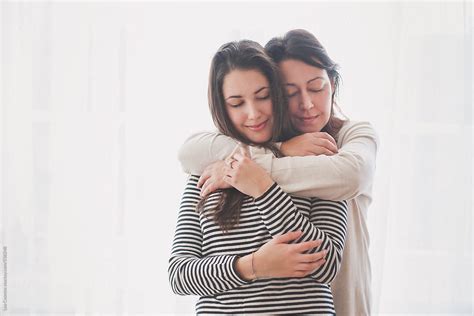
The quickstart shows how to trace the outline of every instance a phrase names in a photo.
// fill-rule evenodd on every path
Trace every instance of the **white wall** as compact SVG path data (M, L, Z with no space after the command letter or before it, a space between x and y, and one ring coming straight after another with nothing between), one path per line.
M381 136L373 205L370 210L375 309L380 314L403 314L420 313L468 314L472 313L472 2L429 3L380 3L268 2L254 4L229 2L129 3L1 3L1 66L0 158L1 244L7 249L8 313L107 313L120 314L193 313L195 298L173 296L167 281L167 264L180 197L185 178L176 159L177 148L190 133L214 128L207 109L206 91L209 62L216 49L226 41L249 38L262 43L293 28L305 28L315 34L342 68L343 84L339 103L350 118L371 121Z

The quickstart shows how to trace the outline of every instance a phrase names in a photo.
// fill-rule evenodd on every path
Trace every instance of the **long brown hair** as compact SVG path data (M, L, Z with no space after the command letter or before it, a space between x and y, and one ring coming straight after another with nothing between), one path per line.
M283 91L283 86L277 65L266 53L263 47L256 42L248 40L243 40L223 44L212 58L209 77L208 96L209 107L214 123L220 132L245 144L263 146L273 151L277 156L281 156L273 144L275 140L287 139L297 134L289 120L287 101ZM265 76L269 83L270 96L272 103L273 124L272 131L272 138L262 144L256 144L239 132L237 130L230 119L226 107L223 92L223 85L225 77L232 71L237 69L244 70L257 70ZM212 212L214 220L221 228L225 232L238 224L242 205L246 195L233 188L222 190L215 208ZM198 202L198 211L203 213L207 197Z
M265 45L265 49L268 55L278 64L283 61L291 59L298 60L312 66L326 70L329 78L335 87L331 99L331 113L327 124L321 130L326 132L336 139L338 132L346 121L336 116L335 109L342 114L342 112L337 104L336 99L339 90L339 86L342 79L338 71L339 67L329 56L326 50L315 36L306 30L296 29L288 32L282 37L277 37L273 38Z

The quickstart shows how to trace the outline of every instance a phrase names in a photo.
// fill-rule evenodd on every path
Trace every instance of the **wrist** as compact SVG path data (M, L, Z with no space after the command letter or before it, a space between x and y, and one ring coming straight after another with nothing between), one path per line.
M237 272L241 277L243 279L247 281L250 281L256 279L254 268L253 253L248 255L238 258L236 262L236 268Z
M253 195L253 199L254 197L255 199L261 197L264 193L268 191L268 190L274 183L274 181L269 177L263 177L260 182L256 187L257 189Z

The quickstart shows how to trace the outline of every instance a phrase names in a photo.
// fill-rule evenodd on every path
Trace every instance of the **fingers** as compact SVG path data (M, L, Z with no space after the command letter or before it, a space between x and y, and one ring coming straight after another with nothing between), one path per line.
M208 172L206 168L203 173L200 177L197 184L197 187L201 188L206 181L210 178L211 174L211 173Z
M228 157L227 155L226 162L228 158L232 158L236 153L240 151L240 147L241 147L240 145L236 145L236 148L235 146L232 152Z
M222 181L225 176L229 171L230 167L225 165L221 160L217 162L212 164L206 168L201 176L198 181L197 186L201 188L201 193L199 194L203 197L219 189L223 189L227 187L223 181Z
M297 244L294 245L294 249L296 252L301 253L311 250L318 247L322 244L322 241L323 240L320 239L316 240L308 241Z
M239 147L240 151L239 149L240 154L246 157L249 157L250 159L250 151L248 145L244 144L241 144Z
M328 252L327 250L323 250L315 253L306 254L302 254L299 256L299 260L304 263L309 263L318 261L325 258Z
M334 153L338 153L338 149L337 144L333 137L328 134L329 133L321 132L310 133L313 137L314 144L320 146L324 147L328 149L332 152Z
M236 160L240 162L242 162L246 159L249 159L250 160L249 156L248 156L245 154L239 152L235 153L232 157L235 161Z
M232 157L228 157L230 158L227 158L226 162L227 166L231 169L232 169L236 168L233 166L233 162L234 164L237 160Z
M298 277L304 277L308 275L318 269L326 263L327 250L325 250L312 254L302 254L299 258L300 262L295 266L295 270L294 274Z
M315 140L315 144L319 146L323 147L327 149L333 153L337 153L338 151L338 150L337 146L327 139L323 138L316 138Z
M275 243L288 243L300 237L302 233L301 231L292 231L294 232L290 232L280 235L277 236L273 239Z
M328 140L333 144L336 146L337 146L337 144L335 140L332 136L325 132L314 132L313 135L319 138L323 138Z
M203 184L201 191L201 195L202 197L206 196L211 193L215 190L215 187L210 179Z
M245 158L245 156L240 153L235 153L237 154L234 154L233 158L237 161L242 162Z
M337 153L335 153L328 149L324 147L319 146L315 146L314 148L309 151L308 152L306 155L322 155L331 156Z
M315 262L305 263L301 263L297 265L295 273L304 276L306 276L322 266L326 263L326 260L323 258Z
M235 148L234 147L233 153L228 157L231 158L232 158L238 161L242 161L245 157L248 158L250 158L250 151L248 145L241 143Z

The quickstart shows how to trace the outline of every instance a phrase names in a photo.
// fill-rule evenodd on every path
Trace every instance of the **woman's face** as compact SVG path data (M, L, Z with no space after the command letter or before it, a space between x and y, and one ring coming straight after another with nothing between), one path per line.
M270 95L270 89L268 80L262 73L256 70L247 70L235 69L225 76L223 84L223 93L227 112L235 128L239 132L250 140L255 143L263 143L269 141L272 136L273 117L272 112L272 103Z
M297 129L302 133L313 132L319 132L327 123L330 117L331 109L331 98L333 91L333 85L328 76L326 70L309 65L301 61L293 59L289 59L281 62L279 66L282 72L289 104L289 108L292 122Z

